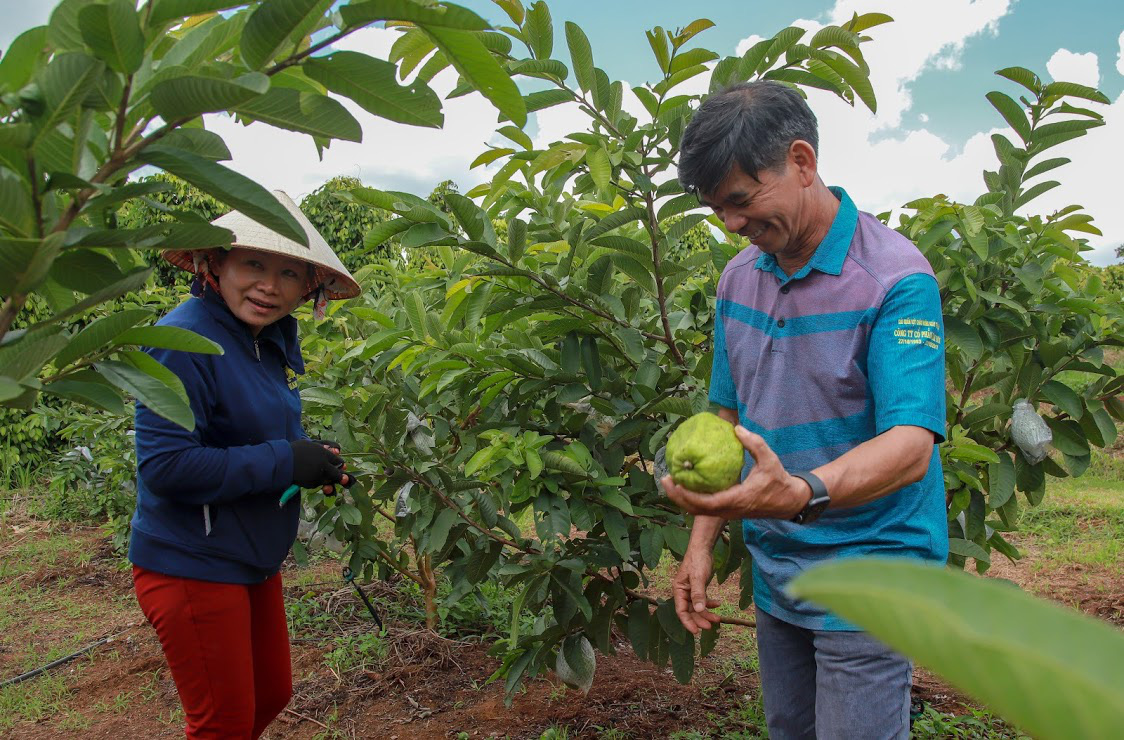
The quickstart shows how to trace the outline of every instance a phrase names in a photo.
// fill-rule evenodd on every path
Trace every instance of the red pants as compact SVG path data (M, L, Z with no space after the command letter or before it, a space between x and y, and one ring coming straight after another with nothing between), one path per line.
M158 634L185 712L187 738L257 738L290 700L292 688L290 652L280 573L261 584L249 585L218 583L163 575L134 566L133 575L137 598L143 612Z

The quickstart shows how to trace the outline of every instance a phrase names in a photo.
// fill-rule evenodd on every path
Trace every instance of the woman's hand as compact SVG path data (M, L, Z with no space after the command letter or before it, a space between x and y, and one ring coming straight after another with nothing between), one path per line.
M328 446L337 443L308 440L295 440L290 443L293 453L293 482L303 488L314 488L322 485L325 493L331 495L335 492L334 484L350 486L354 479L343 472L345 463L338 453L340 448Z
M337 455L341 454L341 447L338 442L330 440L311 440L321 444ZM330 496L335 495L335 487L332 485L325 485L322 489L324 495ZM350 487L354 481L353 476L345 475L341 483L346 487ZM346 470L346 461L342 466L342 470Z

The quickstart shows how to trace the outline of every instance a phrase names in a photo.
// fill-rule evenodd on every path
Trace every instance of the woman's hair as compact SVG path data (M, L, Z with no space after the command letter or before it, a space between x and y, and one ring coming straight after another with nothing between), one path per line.
M691 193L712 193L736 165L757 181L759 171L772 169L784 164L793 141L804 140L818 153L818 130L815 116L799 92L774 81L757 81L733 85L709 97L693 116L682 137L678 177L685 190Z

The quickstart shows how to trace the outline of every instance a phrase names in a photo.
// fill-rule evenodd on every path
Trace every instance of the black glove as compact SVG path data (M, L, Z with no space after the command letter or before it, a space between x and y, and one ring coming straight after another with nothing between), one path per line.
M342 458L329 450L324 442L308 440L290 441L293 454L293 482L304 488L316 488L321 486L341 483L344 477L343 468L344 462ZM354 480L351 476L347 476L348 480L344 485L349 486Z
M309 441L316 442L328 448L336 450L341 450L342 448L339 442L329 440L313 439Z

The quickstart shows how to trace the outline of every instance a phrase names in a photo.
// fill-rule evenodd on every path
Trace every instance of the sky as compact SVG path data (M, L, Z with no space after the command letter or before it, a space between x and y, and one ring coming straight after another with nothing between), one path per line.
M563 25L568 19L581 26L590 39L596 63L612 78L634 85L656 79L658 71L643 32L653 26L681 27L701 16L717 25L696 37L695 42L724 56L735 53L791 24L812 30L826 24L844 22L855 12L884 12L896 22L871 29L864 49L878 101L878 114L849 106L831 94L812 90L808 99L821 124L820 170L827 183L844 186L862 210L877 213L938 192L969 203L983 191L981 170L996 168L990 135L1009 130L984 97L989 90L1001 90L1017 98L1019 87L993 73L1004 66L1026 66L1044 78L1097 86L1110 98L1110 105L1090 104L1104 115L1108 124L1053 150L1049 156L1068 156L1074 162L1052 173L1063 185L1031 202L1030 212L1047 213L1071 204L1084 205L1104 234L1089 237L1095 251L1086 254L1096 265L1115 262L1115 247L1124 243L1124 216L1116 174L1124 170L1124 0L940 0L790 0L784 3L719 0L691 3L673 0L554 0L555 57L567 62ZM320 160L309 138L256 123L247 127L223 116L208 116L207 127L223 136L235 157L226 164L273 189L283 189L297 200L334 175L354 175L374 187L427 194L440 180L453 179L463 192L489 177L489 168L468 169L487 143L497 143L495 110L476 94L445 101L445 127L440 130L412 128L380 120L345 102L364 126L364 143L335 142ZM52 3L0 0L0 51L22 30L47 21ZM527 129L538 146L585 127L583 116L573 108L559 106L533 115ZM398 34L386 29L367 29L351 35L338 46L384 57ZM488 0L460 0L495 24L509 23L505 14ZM454 74L446 71L432 85L443 97L455 84ZM683 86L682 92L704 91L707 79L701 76ZM624 107L635 114L641 106L629 93Z

